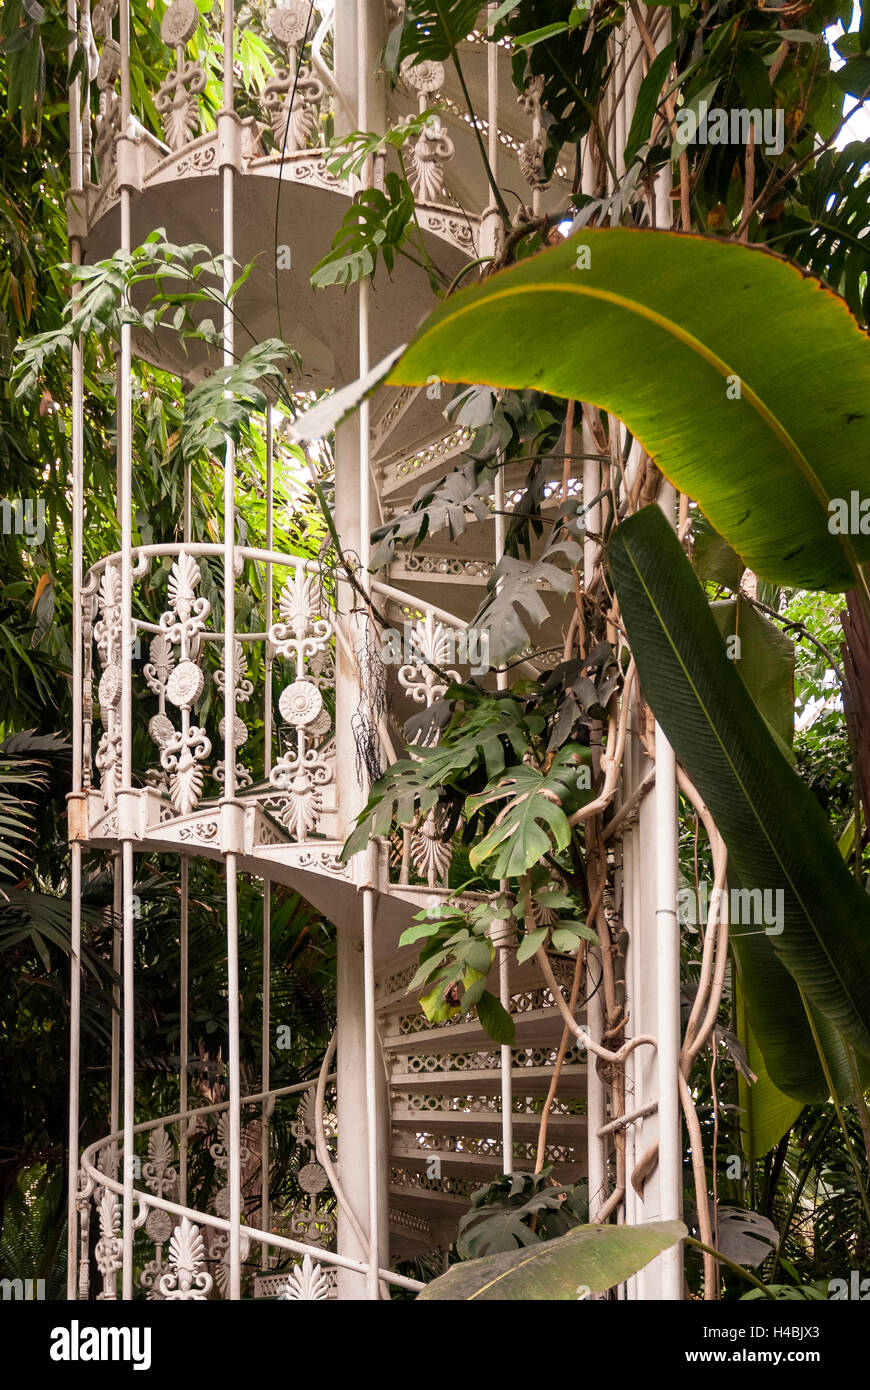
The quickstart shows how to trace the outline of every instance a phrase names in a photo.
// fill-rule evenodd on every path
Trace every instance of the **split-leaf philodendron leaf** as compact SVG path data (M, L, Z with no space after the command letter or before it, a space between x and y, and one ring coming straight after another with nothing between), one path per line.
M853 491L870 499L870 343L840 298L795 266L766 252L702 237L635 228L587 229L560 245L450 297L431 314L387 380L394 385L423 384L435 374L444 380L536 389L592 403L621 418L671 480L698 503L711 523L757 574L783 585L838 590L854 586L856 563L870 559L870 533L838 534L828 528L845 513L828 510L832 498L849 504Z
M787 762L730 660L702 590L671 527L658 507L647 507L618 527L608 545L610 570L644 694L683 766L706 802L727 845L730 862L743 888L767 891L783 910L769 932L764 922L740 923L732 928L732 939L768 943L809 1001L860 1052L870 1054L870 899L846 868L818 802ZM779 1069L758 1034L772 1078L786 1092L801 1098L813 1089L811 1059L781 1056ZM802 1073L797 1087L789 1088L789 1065ZM757 1024L749 997L750 1018Z

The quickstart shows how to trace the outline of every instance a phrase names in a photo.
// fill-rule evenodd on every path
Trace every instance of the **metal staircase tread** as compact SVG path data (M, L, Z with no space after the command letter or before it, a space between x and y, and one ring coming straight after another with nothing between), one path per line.
M458 1094L466 1090L475 1094L500 1094L502 1082L500 1067L442 1071L405 1071L392 1073L388 1082L393 1090L445 1094ZM514 1092L526 1095L546 1095L553 1075L553 1066L512 1067L511 1074ZM559 1096L576 1095L585 1096L587 1075L586 1064L563 1065L560 1079Z
M391 1118L392 1128L436 1135L477 1137L495 1132L500 1125L501 1117L499 1110L426 1110L394 1105ZM585 1115L556 1113L550 1115L547 1133L552 1142L562 1139L579 1142L586 1135L587 1119ZM533 1112L513 1112L513 1132L523 1138L537 1136L540 1126L540 1114Z
M482 1185L503 1173L502 1154L481 1154L458 1152L450 1150L420 1150L418 1154L407 1154L399 1150L390 1152L390 1161L394 1166L424 1174L432 1158L440 1159L441 1171L448 1176L464 1176L479 1177ZM561 1183L567 1184L578 1180L586 1174L585 1154L578 1158L559 1161L555 1166Z
M453 1223L470 1208L470 1196L466 1194L446 1192L442 1189L411 1188L390 1182L389 1186L390 1206L424 1217L436 1219L440 1216L452 1219Z
M382 1015L392 1013L406 1014L417 1008L421 992L425 993L425 985L413 990L401 986L393 989L388 993L379 993L376 1002L377 1012ZM513 957L510 969L510 988L512 994L543 988L546 984L539 965L535 957L520 964ZM388 963L379 964L377 990L383 990L383 985L403 971L411 978L416 969L419 950L412 947L396 954ZM498 968L494 965L488 977L487 989L498 995ZM568 963L573 971L573 959L553 953L550 958L551 962ZM565 980L562 985L566 996L570 989L570 980Z
M393 1268L402 1260L414 1258L440 1248L440 1242L436 1233L417 1232L400 1224L401 1217L394 1223L391 1219L389 1228L390 1240L390 1261Z
M425 1051L448 1053L491 1050L496 1045L488 1037L475 1017L452 1024L430 1027L414 1032L388 1034L381 1040L386 1053L405 1053ZM560 1041L563 1025L562 1015L555 1006L512 1014L516 1032L514 1046L534 1045Z

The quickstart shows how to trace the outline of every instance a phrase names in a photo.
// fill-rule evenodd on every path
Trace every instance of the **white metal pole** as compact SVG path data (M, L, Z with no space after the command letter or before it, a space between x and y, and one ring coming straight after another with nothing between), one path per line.
M83 724L83 646L82 597L84 488L83 483L83 370L81 342L77 339L71 348L72 560L72 680L73 710L71 804L73 815L79 810L82 787ZM67 1172L67 1299L75 1299L77 1286L77 1206L80 1093L81 931L82 846L74 839L70 841L71 926L70 973L69 1102ZM70 188L73 195L81 192L83 179L82 135L80 115L81 83L77 77L69 91L70 131ZM68 0L67 20L70 33L77 34L78 20L76 0ZM77 237L71 239L71 260L77 265L81 260L81 244ZM74 61L76 38L71 39L68 62Z
M513 1059L512 1048L508 1045L500 1045L502 1156L502 1169L505 1174L513 1174L513 1099L512 1076ZM487 48L488 157L494 180L498 183L498 50L493 42ZM506 530L504 468L497 467L494 488L495 524L495 564L499 563L504 554ZM510 952L506 944L496 946L499 982L499 998L503 1008L508 1012L510 1005ZM496 673L497 688L503 690L508 687L507 671L500 669ZM493 193L489 199L494 221L499 217ZM505 892L509 885L504 879L500 884L500 891ZM487 10L490 16L495 12L496 6L490 3Z
M368 1250L367 1295L370 1300L379 1299L380 1235L381 1220L379 1170L380 1165L378 1072L382 1065L376 1018L374 952L375 897L371 886L363 887L363 954L366 1061L366 1102L368 1181ZM360 577L363 588L370 593L371 476L370 467L370 409L367 398L360 407L360 473L359 496L360 522ZM359 7L357 90L359 129L367 130L369 65L368 7ZM369 282L364 276L359 283L358 310L358 368L360 376L368 374L370 362L369 335ZM367 854L368 883L372 884L377 863L376 847L371 846ZM364 642L368 640L369 616L365 613L360 626ZM367 166L363 174L363 184L369 185L371 171ZM365 689L366 662L362 675L363 695L368 693Z
M271 915L270 882L267 878L263 883L262 972L262 1028L261 1065L262 1075L261 1088L266 1094L270 1087L270 997ZM268 1097L263 1101L261 1127L261 1227L268 1231L270 1223L269 1180L270 1148L270 1102ZM268 1246L262 1245L262 1266L264 1270L268 1268Z
M135 1103L135 1013L133 885L134 859L129 816L119 810L119 835L121 839L123 898L123 1118L122 1299L133 1299L133 1170ZM120 798L126 796L132 785L132 473L132 356L131 325L126 323L121 326L120 389L118 403L119 481L121 536L121 660L122 682L121 709L122 738ZM130 115L130 29L128 0L122 0L119 16L119 33L121 53L121 134L126 138ZM119 184L121 250L131 251L131 192L126 182Z
M511 1046L502 1044L500 1050L501 1120L502 1138L502 1171L509 1175L513 1173L513 1094L512 1078L513 1054ZM504 554L506 531L504 468L500 465L496 470L494 487L495 527L495 561L497 566ZM511 995L510 974L510 949L504 944L496 944L499 981L499 997L502 1007L509 1013ZM508 681L507 672L501 668L496 672L497 689L507 690ZM497 110L490 109L490 121L497 127ZM509 885L508 880L500 880L500 892L507 892ZM510 924L509 919L498 934L501 942Z
M639 1200L631 1179L639 1154L637 1142L637 1125L629 1125L625 1131L625 1169L626 1175L625 1220L628 1225L638 1224ZM622 915L624 929L629 932L632 919L628 897L634 882L634 871L632 859L632 836L626 835L622 839L620 868ZM636 953L629 947L626 956L626 1001L632 1001L636 996ZM635 1053L629 1055L626 1067L626 1095L636 1097L638 1089L636 1078ZM625 1285L627 1299L637 1299L637 1276L630 1276ZM629 723L629 736L626 742L626 763L632 762L634 753L633 740Z
M180 857L180 1012L179 1035L179 1109L182 1114L188 1109L189 1052L189 862L186 854ZM182 1204L187 1203L188 1123L187 1118L181 1118L179 1130L179 1199Z
M587 1141L590 1220L596 1220L597 1210L607 1198L607 1139L598 1133L607 1120L605 1085L599 1076L595 1055L587 1050ZM600 1042L604 1031L604 1011L602 995L602 964L600 948L590 947L587 952L587 1026L590 1037ZM583 461L583 497L587 531L599 533L601 521L601 504L592 502L600 487L600 468L597 461L586 457ZM597 553L597 543L584 537L584 584L587 588L591 582ZM586 423L582 421L579 433L582 452L587 455L595 449L594 437ZM597 776L601 757L600 726L595 732L597 747L593 747L593 770ZM577 406L582 418L582 403L578 402Z
M76 1199L78 1184L79 1096L80 1072L80 1009L81 987L80 949L81 937L81 845L74 842L70 845L71 911L70 992L70 1061L68 1159L67 1180L68 1184L67 1273L67 1299L72 1301L76 1297L77 1279L77 1214Z
M495 43L487 43L487 155L494 182L498 185L499 144L498 133L498 51ZM482 218L482 254L496 256L498 249L501 217L493 190L488 185L488 201ZM496 4L490 2L487 15L492 16L497 8ZM488 31L492 35L492 24Z
M232 1301L241 1299L241 1119L240 1106L238 910L237 856L234 851L225 853L227 928L228 1046L229 1102L229 1143L228 1176L230 1233L229 1296ZM235 461L233 441L227 436L225 443L223 503L224 507L224 669L225 675L224 802L233 803L235 796L235 745L234 741L236 673L235 666ZM228 158L223 166L223 297L223 365L234 365L234 322L229 300L233 279L234 233L234 166ZM223 112L233 112L233 57L234 17L233 0L224 0L223 55Z
M377 1070L380 1063L380 1048L377 1030L375 1004L374 939L375 900L372 888L363 888L363 946L366 1058L366 1108L367 1126L369 1219L368 1246L367 1295L370 1300L379 1299L380 1235L380 1194L379 1177L380 1153L378 1111L378 1079Z
M488 160L494 181L498 185L498 157L499 151L498 128L498 50L495 42L490 42L487 47L487 94L488 110L487 114L488 126ZM491 3L487 6L490 19L497 9L497 4ZM494 195L490 189L490 204L496 207ZM491 22L489 28L490 37L494 32Z
M271 937L271 881L263 878L263 929L261 1063L263 1093L268 1092L270 1085L270 1038L271 1032L270 1009ZM266 550L273 550L274 529L273 522L274 490L274 440L272 407L269 403L266 409ZM265 1099L262 1108L261 1133L261 1227L268 1231L270 1224L269 1181L270 1146L269 1100ZM267 780L272 764L272 657L268 636L264 645L264 738L265 760L264 773ZM265 616L264 629L267 635L272 621L273 597L273 566L266 565L265 589ZM269 1269L269 1248L264 1244L261 1251L262 1269Z
M123 1204L122 1299L129 1301L133 1296L133 1208L135 1096L134 1007L134 987L133 886L134 867L133 844L129 838L122 841L123 899L123 946L124 1046L123 1179Z
M606 1139L597 1133L606 1120L605 1089L597 1071L594 1055L587 1052L587 1155L590 1220L594 1220L597 1209L606 1198ZM601 959L599 949L590 947L587 953L587 1031L596 1042L601 1040L604 1027L600 988L596 988L601 978ZM599 489L600 470L597 461L583 458L583 502L586 509ZM581 145L581 190L590 195L595 190L589 135ZM591 538L584 538L584 585L590 585L598 546ZM584 421L579 428L583 454L593 453L595 446L591 431ZM587 511L587 530L596 530L600 522L600 504ZM600 760L600 747L592 752L597 764ZM575 408L582 418L582 402L577 402Z
M120 1059L121 1010L122 1002L121 987L120 983L113 985L113 1008L111 1024L110 1085L110 1132L115 1133L118 1129L121 1072ZM111 855L113 882L113 946L112 961L113 969L120 980L122 969L123 876L122 856L119 851Z
M678 844L677 829L676 769L674 752L657 721L655 728L656 916L657 961L659 1166L660 1220L677 1220L681 1217L682 1185L681 1117L678 1083L680 1044L680 935L676 909ZM682 1247L678 1245L660 1255L660 1298L674 1300L682 1299ZM673 487L666 482L660 502L673 525L675 500Z
M185 541L189 543L192 539L192 463L186 462L184 470L184 515L183 524Z
M179 985L180 1005L179 1036L179 1110L183 1114L188 1106L189 1074L189 858L183 853L180 857L180 977ZM182 1117L179 1127L179 1198L182 1204L187 1203L188 1157L188 1120ZM183 533L185 543L190 544L192 538L192 465L188 460L184 471Z
M337 1077L338 1163L343 1191L357 1219L352 1222L341 1206L338 1212L338 1251L368 1266L372 1250L360 1233L373 1216L381 1232L381 1248L387 1248L386 1162L377 1169L380 1191L372 1214L372 1166L369 1155L374 1146L374 1131L383 1132L388 1113L385 1080L377 1046L377 1067L371 1054L373 999L370 987L367 1011L366 966L357 913L367 911L362 903L354 909L354 919L340 922L337 943ZM336 799L339 837L348 834L367 793L357 777L358 754L351 722L359 705L361 688L353 652L364 626L354 617L361 598L348 583L340 582L337 595L338 631L348 635L336 645ZM386 9L376 0L336 0L334 49L337 84L347 100L335 112L336 134L346 134L353 128L384 127L383 92L366 86L372 78L359 47L360 30L366 25L366 46L371 53L373 32L377 44ZM364 578L369 529L368 470L368 409L336 428L336 523L344 552L362 558ZM341 1269L338 1280L339 1299L358 1300L366 1297L373 1287L369 1279ZM356 861L354 870L361 889L375 881L374 865ZM378 1112L372 1116L366 1095L376 1079ZM357 374L362 371L368 348L367 334L357 361ZM365 315L367 289L356 298Z

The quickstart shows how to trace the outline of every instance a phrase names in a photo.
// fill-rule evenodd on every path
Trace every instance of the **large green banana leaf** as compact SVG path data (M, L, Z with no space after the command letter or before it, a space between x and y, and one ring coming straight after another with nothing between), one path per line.
M423 384L435 374L444 380L538 389L594 403L620 417L671 480L698 503L712 524L756 573L781 584L837 590L856 584L856 562L870 559L870 514L866 534L832 534L830 499L870 498L870 343L841 299L795 266L766 252L708 238L639 229L586 229L575 238L452 296L433 312L387 379L392 384Z
M736 961L737 977L753 1035L763 1055L768 1082L785 1097L804 1103L827 1101L830 1093L829 1075L837 1096L844 1102L854 1100L854 1086L845 1045L837 1028L816 1006L802 1001L800 988L775 950L775 940L764 933L740 925L732 927L729 938ZM749 1090L748 1129L757 1131L752 1144L762 1143L761 1131L768 1132L768 1106L776 1099L753 1086ZM820 1059L813 1032L814 1027L825 1060ZM739 883L732 869L728 881L732 888ZM813 1029L807 1017L807 1007L811 1008ZM758 1072L751 1059L749 1066ZM757 1102L760 1113L754 1114Z
M828 1085L797 985L776 955L765 933L741 937L738 930L731 938L735 958L734 993L737 1005L738 1033L757 1081L751 1085L738 1073L741 1124L747 1156L753 1160L766 1154L792 1125L806 1102L826 1100ZM792 748L794 718L794 643L767 618L757 612L743 595L711 603L710 610L723 639L732 639L726 652L780 748L793 762ZM846 1064L842 1042L825 1061L839 1083L838 1094L851 1091L850 1078L842 1073ZM760 1046L749 1017L746 994L752 997L752 1015L765 1046ZM732 863L729 875L730 887L738 887ZM774 1075L792 1092L788 1095L775 1084ZM738 649L732 638L740 637Z
M629 1277L666 1249L676 1244L687 1234L685 1225L677 1221L658 1221L636 1226L583 1225L560 1237L523 1248L456 1264L421 1291L417 1300L484 1301L583 1300L591 1294L603 1292Z
M787 1095L775 1085L769 1074L763 1052L754 1034L739 981L734 981L734 993L737 1009L737 1033L746 1053L748 1065L757 1078L751 1086L742 1074L738 1071L738 1092L740 1108L740 1125L745 1153L750 1162L756 1161L776 1146L798 1118L803 1108L803 1102Z
M825 1056L822 1064L800 992L763 932L743 934L736 926L731 936L736 965L735 993L738 999L738 1016L744 1026L740 1036L759 1081L750 1087L739 1077L741 1121L750 1157L759 1157L775 1145L793 1122L805 1102L826 1100L829 1075L841 1100L852 1100L854 1088L844 1045L837 1031L819 1015L814 1015L817 1035ZM755 610L744 596L711 603L709 609L723 638L731 638L730 660L781 750L791 761L794 715L794 644L777 626ZM732 863L728 877L731 888L741 888ZM755 1032L750 1023L746 997L751 998ZM790 1094L776 1086L774 1076L782 1081ZM733 636L741 637L739 649L733 644Z
M679 758L706 801L725 840L736 879L748 887L782 893L782 931L772 936L744 924L732 932L738 953L771 946L775 964L782 964L814 1008L860 1052L870 1053L870 900L845 867L818 803L786 761L724 649L719 631L690 565L662 511L651 506L618 527L609 544L609 564L643 691ZM817 1093L818 1077L806 1056L795 1056L787 1043L771 1050L763 1039L747 986L748 1008L774 1082L797 1099Z
M739 596L716 601L709 605L719 631L728 642L727 651L756 705L771 730L790 756L794 727L794 642L768 618L754 608L747 598Z

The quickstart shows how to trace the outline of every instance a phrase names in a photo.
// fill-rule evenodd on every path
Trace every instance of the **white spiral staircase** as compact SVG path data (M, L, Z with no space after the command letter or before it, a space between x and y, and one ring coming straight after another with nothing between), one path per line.
M361 670L371 633L353 612L353 594L327 570L282 550L269 494L267 546L193 540L188 513L172 541L123 547L94 566L78 584L78 758L69 815L74 882L84 855L109 852L117 874L118 966L124 962L123 1023L113 1041L111 1131L77 1158L78 1074L74 1032L72 1095L71 1295L179 1300L210 1297L357 1298L420 1290L419 1280L395 1273L397 1262L450 1249L472 1193L507 1171L535 1171L544 1107L565 1022L534 960L519 966L509 942L500 942L489 986L511 1013L517 1031L512 1048L492 1044L473 1013L431 1026L409 988L416 953L398 942L418 911L448 899L449 846L423 843L409 830L344 864L341 847L366 794L355 773L360 711L384 766L401 754L404 720L444 693L431 671L478 609L500 552L496 525L474 522L459 542L431 540L371 582L371 597L398 630L413 629L416 651L375 690ZM290 120L287 71L296 63L306 3L285 0L270 23L285 62L267 93L240 93L263 117L235 116L241 76L224 60L224 109L199 133L202 85L185 47L203 21L190 0L173 0L160 30L175 62L158 94L165 139L128 123L122 108L126 59L109 3L93 12L99 58L94 181L90 179L91 130L83 130L84 175L69 201L69 229L75 252L90 263L137 244L159 226L176 245L197 241L259 263L233 306L258 342L279 332L302 354L301 389L341 385L411 335L432 297L424 271L400 259L391 279L380 270L365 315L353 292L312 290L309 277L359 185L330 171L322 144L325 114L338 131L388 125L437 103L448 137L416 148L411 164L420 239L449 280L495 245L488 190L458 83L438 62L410 70L389 96L356 54L364 38L373 54L396 13L386 0L319 2ZM234 948L229 884L240 873L288 888L310 902L339 933L339 1023L319 1080L274 1090L264 1045L262 1091L234 1096L231 1056L229 1099L193 1106L185 993L188 867L193 856L227 865L229 961ZM336 518L345 551L363 553L362 516L376 525L405 510L422 483L442 476L468 445L469 433L441 414L452 391L382 389L336 437ZM135 1072L129 1018L135 1009L130 891L137 854L177 855L182 892L181 1058L178 1113L134 1125ZM490 147L507 164L502 182L527 185L534 209L562 204L572 176L559 164L550 186L540 176L540 93L533 82L517 102L504 46L494 52L475 34L462 46L466 72ZM560 1184L587 1174L586 1056L570 1048L550 1111L542 1157ZM138 354L194 384L227 359L198 342L183 351L166 328L123 330L121 364ZM270 1121L286 1105L306 1160L298 1170L299 1199L273 1211L267 1188ZM251 629L211 627L202 581L222 575L224 605L254 572L267 598ZM265 672L265 757L257 767L247 755L245 710L254 688L247 673L261 664ZM129 487L130 398L119 394L119 488ZM535 645L562 649L562 603L543 589L549 613ZM148 767L131 767L132 731L145 716L155 751ZM277 198L282 212L278 240L292 252L287 271L267 268ZM151 597L166 582L162 611L134 619L146 580ZM553 970L568 995L575 961L553 957ZM205 728L196 713L209 682L215 707ZM263 146L266 125L284 141L281 155ZM138 639L142 669L124 648L124 631ZM225 318L223 352L232 348L232 327ZM374 160L373 184L383 183L384 163Z

